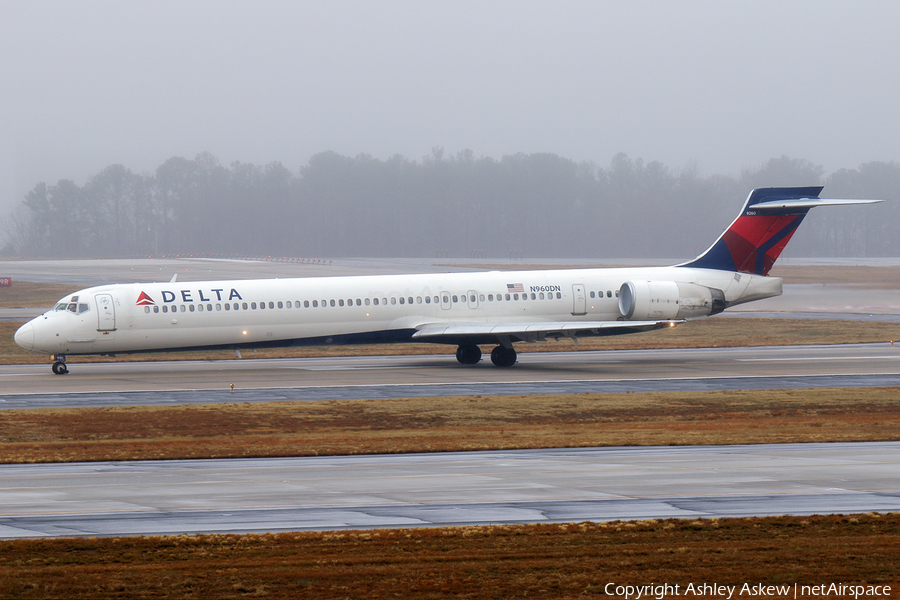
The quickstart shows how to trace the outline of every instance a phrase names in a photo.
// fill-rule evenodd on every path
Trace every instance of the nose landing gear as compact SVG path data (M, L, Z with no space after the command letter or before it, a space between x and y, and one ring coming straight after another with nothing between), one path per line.
M68 374L68 370L66 364L66 355L52 355L51 360L55 361L52 366L53 373L57 375L61 375Z

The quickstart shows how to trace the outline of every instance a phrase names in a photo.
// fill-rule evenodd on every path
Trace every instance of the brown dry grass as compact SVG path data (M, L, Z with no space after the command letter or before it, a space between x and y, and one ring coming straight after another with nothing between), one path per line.
M886 323L830 320L731 318L715 317L674 327L640 334L579 339L577 344L569 340L551 341L532 344L516 344L517 352L648 349L815 344L872 343L900 340L900 323ZM454 354L455 346L435 344L381 344L371 345L338 346L251 350L242 352L243 358L265 358L426 354ZM162 360L224 360L237 358L235 352L229 350L211 351L124 354L115 358L94 356L70 357L72 362L94 362ZM49 362L46 355L25 351L14 343L13 336L20 323L0 322L0 364L40 364ZM492 346L484 346L483 350L488 354Z
M777 264L770 274L784 279L785 283L824 283L857 285L868 288L889 289L900 289L900 266L875 267L869 266L833 266L789 265Z
M7 598L352 598L567 598L602 595L608 582L620 585L677 584L682 597L688 584L714 583L738 587L732 598L750 597L749 589L740 595L743 584L789 586L788 594L776 593L765 597L794 598L793 585L839 584L891 585L890 597L897 597L900 556L900 513L868 515L677 520L673 519L630 522L550 524L245 535L208 535L138 538L23 540L0 542L0 597Z
M15 280L12 286L0 288L0 309L19 308L48 308L54 306L59 299L66 295L75 291L76 287L68 284L46 284Z
M10 410L0 411L0 463L335 455L569 447L867 441L897 440L900 430L900 389L893 388L844 389L506 396L224 404L204 405Z

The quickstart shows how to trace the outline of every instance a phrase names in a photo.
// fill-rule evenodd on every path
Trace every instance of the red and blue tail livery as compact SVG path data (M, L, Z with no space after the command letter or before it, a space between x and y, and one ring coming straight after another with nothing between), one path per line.
M820 206L870 203L870 200L820 199L819 195L824 186L759 188L751 192L741 212L731 225L707 251L692 261L679 266L749 273L766 276L800 224L810 209Z

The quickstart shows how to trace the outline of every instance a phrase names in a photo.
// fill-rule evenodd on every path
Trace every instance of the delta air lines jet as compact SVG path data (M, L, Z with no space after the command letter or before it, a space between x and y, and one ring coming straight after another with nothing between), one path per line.
M708 250L690 262L668 267L587 269L238 280L182 283L141 283L91 287L66 296L51 310L22 326L15 334L16 344L31 351L50 354L54 373L67 374L66 356L77 355L220 348L233 349L362 343L427 342L457 345L456 358L461 364L477 364L481 359L480 343L494 345L490 361L503 368L516 364L515 342L625 334L653 330L719 313L732 306L782 294L782 279L766 275L811 207L869 203L880 201L819 199L822 186L757 189L751 192L737 218Z

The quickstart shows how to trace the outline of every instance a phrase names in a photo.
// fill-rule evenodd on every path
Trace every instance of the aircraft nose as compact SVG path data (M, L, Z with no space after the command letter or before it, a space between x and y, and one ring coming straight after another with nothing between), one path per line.
M20 327L15 334L14 339L19 346L27 350L32 351L34 344L34 331L31 323L27 323Z

